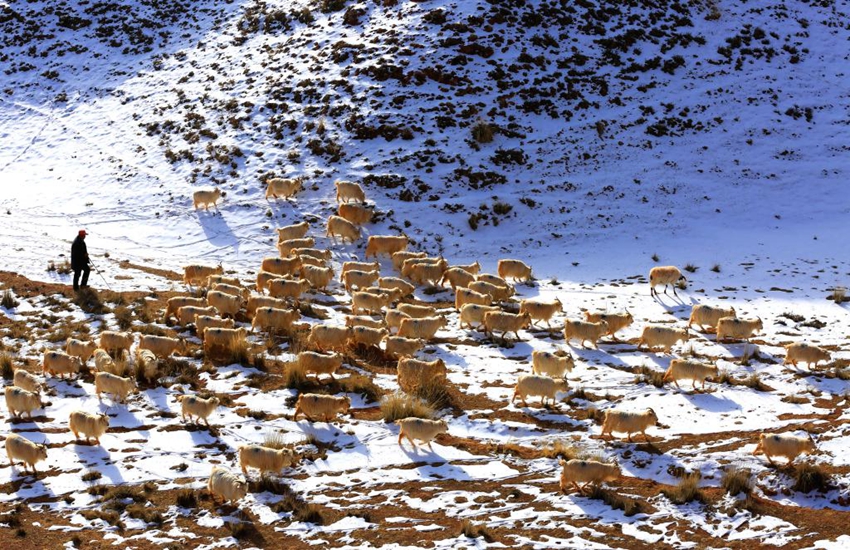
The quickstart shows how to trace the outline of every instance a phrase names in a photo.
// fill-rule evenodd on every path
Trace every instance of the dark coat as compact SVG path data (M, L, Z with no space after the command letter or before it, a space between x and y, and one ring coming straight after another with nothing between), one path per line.
M86 245L83 238L78 235L73 242L71 252L71 266L73 270L83 270L89 263L89 258Z

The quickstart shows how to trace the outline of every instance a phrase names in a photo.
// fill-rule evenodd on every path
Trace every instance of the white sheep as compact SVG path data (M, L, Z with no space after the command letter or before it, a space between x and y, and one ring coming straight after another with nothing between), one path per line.
M307 265L306 265L301 267L301 277L309 282L314 289L323 290L333 281L333 269Z
M13 385L20 388L35 394L40 393L42 386L40 380L32 374L20 368L14 370L13 381Z
M309 229L309 224L303 221L298 223L278 228L276 230L278 234L278 242L294 239L303 238Z
M64 378L66 374L70 376L79 372L82 367L82 362L80 358L72 356L60 351L46 351L43 356L43 374L49 374L53 376L59 376Z
M401 447L403 438L407 438L415 449L416 447L415 439L428 444L429 449L433 450L431 443L438 435L448 432L448 424L446 420L431 420L412 417L409 417L395 421L399 428L398 443Z
M32 411L44 407L39 394L31 392L15 386L6 386L4 390L7 408L11 416L16 418L21 417L26 414L29 419L32 419Z
M155 354L149 350L136 350L136 361L135 370L137 378L140 376L149 383L158 378L159 368L158 360Z
M125 402L129 393L137 391L135 380L118 376L107 372L97 372L95 375L95 388L98 400L101 400L101 393L109 394L118 398L118 402Z
M369 292L361 291L352 293L351 311L355 314L362 310L368 313L380 313L381 309L388 306L391 298L387 295L373 294Z
M240 500L246 496L248 491L248 485L246 481L240 479L235 475L226 469L219 466L213 466L207 487L214 504L217 497L221 497L225 501L233 503Z
M565 321L564 332L566 343L569 344L571 340L577 339L584 348L584 342L589 341L593 343L594 348L598 349L597 341L608 332L608 326L606 322L602 321L593 323L585 321L569 319Z
M165 358L178 351L185 353L187 349L186 340L182 338L174 338L162 336L142 334L140 338L137 350L149 350L159 357Z
M265 195L265 199L269 199L269 197L289 199L297 193L302 190L304 179L302 176L295 178L272 178L267 181L267 187Z
M335 243L338 235L344 244L346 240L353 243L361 238L361 235L359 227L345 218L340 216L333 215L328 218L327 225L326 235L331 237Z
M336 198L337 202L348 202L352 200L363 203L366 200L365 193L361 186L357 183L349 181L340 180L336 180L334 184L336 189Z
M347 292L351 292L352 288L356 287L361 289L370 286L380 278L380 274L377 270L373 271L352 270L347 271L343 276L343 280L344 286Z
M439 358L433 361L429 362L411 358L403 358L398 361L397 368L397 380L400 388L407 393L415 392L417 389L439 380L445 383L447 375L447 369L444 361Z
M342 356L334 353L329 355L308 351L301 351L298 356L298 368L305 376L308 374L315 374L317 379L320 375L325 374L329 375L332 380L335 380L334 373L342 366Z
M196 315L194 322L197 335L203 340L204 329L208 328L234 328L236 322L232 319L223 319L217 316L203 315Z
M469 285L468 290L483 294L487 294L491 297L493 302L500 302L509 300L515 293L514 289L508 286L502 286L486 281L479 279Z
M589 484L598 485L604 482L616 481L621 476L621 469L615 464L610 464L592 460L584 460L574 459L567 461L560 459L559 463L562 467L559 485L562 492L566 493L568 488L568 484L572 484L579 493L582 493L585 487Z
M755 332L763 329L763 324L760 318L750 319L741 319L734 317L725 317L718 320L716 332L716 342L720 343L730 339L749 340Z
M385 322L387 326L388 330L396 329L396 332L400 325L403 319L408 319L413 318L403 312L396 309L389 309L385 315Z
M208 418L220 404L220 400L217 396L212 396L206 399L193 395L179 395L175 397L181 404L181 412L183 421L187 421L187 416L189 422L193 421L193 417L197 417L197 423L202 419L208 428L210 426Z
M218 291L209 291L206 297L208 305L214 307L220 316L224 318L226 317L235 318L238 313L241 309L244 301L240 296L233 296L227 293Z
M84 365L88 362L97 346L94 342L77 340L70 337L67 341L65 351L69 355L79 357L83 365Z
M724 317L736 317L736 312L734 307L717 307L704 304L698 304L693 307L689 319L688 328L691 328L694 324L698 325L700 329L705 330L705 327L715 328L719 320Z
M400 298L412 295L415 290L415 286L400 278L394 277L381 277L378 281L379 288L400 291Z
M506 336L512 332L516 335L517 341L521 340L518 331L527 327L530 323L530 317L529 313L515 314L499 311L492 311L484 314L482 323L485 334L495 336L496 332L501 332L500 338L505 339Z
M244 475L247 477L247 467L258 468L262 474L269 471L274 472L278 472L285 467L291 466L297 462L297 457L292 449L273 449L254 444L244 445L239 448L239 456L240 466Z
M523 407L527 407L526 398L529 396L541 396L541 405L545 406L547 399L551 399L554 405L557 391L565 391L569 388L566 379L553 379L547 376L540 376L532 374L524 374L519 376L511 401L513 404L518 397L521 398Z
M460 287L456 288L455 301L455 309L459 311L464 305L470 304L474 304L486 306L490 306L493 302L493 298L487 293L481 293L467 288Z
M476 277L476 281L484 282L500 287L513 287L505 279L500 276L492 274L486 273L479 273Z
M441 316L427 317L417 319L413 318L402 320L399 327L398 336L413 338L420 338L426 340L432 340L438 330L446 326L446 318Z
M459 267L453 266L445 270L441 279L439 282L440 286L444 286L445 282L449 282L449 283L453 291L459 287L466 288L477 279L475 275Z
M307 249L312 248L315 244L315 239L312 237L303 237L305 238L292 239L281 241L276 245L281 258L285 258L293 255L296 256L302 255L294 250L301 249Z
M346 315L345 327L366 326L379 329L385 327L384 322L378 319L375 319L369 316L357 315L359 316Z
M532 373L536 375L543 375L555 378L565 378L568 372L572 371L575 365L573 357L568 353L563 356L556 355L555 353L541 350L534 350L532 353Z
M297 322L301 317L300 310L281 309L270 307L263 307L256 310L251 326L252 334L258 327L271 333L290 333L293 329L293 323Z
M816 445L810 434L806 436L799 436L788 434L776 434L760 433L759 442L752 454L755 455L763 453L771 465L775 466L772 457L777 456L785 457L789 463L793 462L795 458L801 454L810 454L816 451Z
M203 335L203 349L205 358L212 358L218 354L222 354L226 356L232 356L234 351L241 346L247 345L246 340L247 330L243 327L233 329L223 328L205 328Z
M189 305L180 307L177 311L177 315L178 323L183 326L190 325L188 324L193 323L197 315L217 315L217 309L211 306L200 306Z
M425 341L421 339L414 339L396 336L387 336L385 340L385 352L392 357L399 358L410 357L425 346Z
M693 388L696 391L696 383L701 382L702 386L702 390L705 390L705 382L708 377L717 380L720 371L716 365L709 365L698 361L683 359L673 359L664 375L663 380L665 382L672 380L677 388L681 389L678 382L682 380L691 380Z
M403 250L391 254L391 258L393 269L397 272L401 272L404 262L409 259L414 258L426 258L428 253L422 252L418 252Z
M254 315L257 309L261 307L267 307L286 308L287 304L285 300L278 298L261 295L253 295L247 299L246 312L249 318L253 318Z
M11 433L7 435L5 442L7 454L10 462L10 466L14 467L14 460L17 459L23 463L25 473L28 466L32 467L33 473L38 474L35 465L38 461L47 460L47 447L43 444L37 444L15 433Z
M614 431L628 434L628 441L631 442L632 438L631 433L641 432L647 441L650 439L646 433L647 428L658 423L658 418L653 408L649 408L641 412L635 412L611 409L606 410L604 417L601 435L604 439L606 432L611 438Z
M484 317L487 313L500 311L498 307L492 306L485 306L471 303L469 304L465 304L460 308L459 323L460 328L468 327L471 330L480 328L483 323Z
M556 298L552 301L542 301L525 299L520 302L520 313L529 313L532 324L536 325L537 321L545 321L551 331L551 320L556 313L563 312L563 305L560 299Z
M117 369L114 361L106 350L99 348L94 351L95 372L111 372L114 374Z
M405 236L384 236L374 235L369 237L365 253L367 259L371 256L376 256L383 254L390 256L397 252L405 250L408 244L408 238Z
M270 296L284 301L290 298L294 301L296 305L300 302L301 295L311 290L311 283L305 279L292 280L288 279L274 279L268 282L267 286Z
M334 326L330 325L316 324L311 327L308 342L311 346L320 351L325 351L329 350L338 351L344 351L351 333L351 327Z
M463 264L452 266L460 269L464 270L473 275L477 275L480 271L481 267L480 263L477 261L471 264Z
M343 218L357 225L362 225L370 222L374 215L374 208L362 204L350 203L344 203L339 205L338 210L338 215Z
M242 286L240 280L236 277L226 276L222 274L212 274L207 277L206 284L205 286L208 288L212 287L217 284L225 284L240 287Z
M806 343L793 343L785 346L786 354L784 364L791 364L796 367L798 362L807 363L810 369L817 366L817 362L824 361L828 362L832 359L829 351L820 347Z
M687 280L676 266L658 266L651 269L649 275L649 280L651 287L651 296L657 296L657 292L654 287L661 284L665 285L664 293L667 294L667 289L668 285L673 285L674 295L678 296L676 292L676 286L680 284L686 284Z
M85 434L85 441L87 444L90 438L94 439L96 445L100 445L99 438L107 431L109 424L109 418L106 414L100 413L94 414L79 410L75 410L70 413L69 418L69 429L74 434L75 440L79 440L79 433Z
M382 328L378 329L364 326L357 326L351 328L349 339L350 344L358 344L364 346L379 347L384 337L388 335L387 329Z
M292 256L288 257L266 257L262 260L260 273L264 272L282 277L287 276L291 276L297 274L302 265L302 260L297 256ZM266 281L271 278L268 274L262 278ZM258 283L258 290L261 290Z
M297 247L292 249L291 253L301 258L303 262L305 257L310 257L327 262L332 258L332 252L326 249L320 249L314 248L311 245L306 247Z
M233 285L228 283L218 282L210 285L210 289L213 291L223 292L239 298L246 299L251 295L249 290L239 285Z
M329 422L339 414L348 414L351 404L350 398L346 396L334 396L319 394L300 394L296 402L295 411L293 417L293 421L297 421L300 414L303 414L308 420L313 421L320 419L325 422Z
M606 313L599 313L585 312L585 320L589 322L597 322L604 321L607 325L607 331L606 335L611 337L616 340L615 333L629 326L633 323L633 317L630 312Z
M500 277L506 280L509 278L515 279L521 279L528 282L532 277L532 268L520 260L512 259L499 259L497 266L497 271Z
M400 304L395 308L413 318L418 319L435 316L437 312L436 308L432 306L411 304L404 303L406 304Z
M447 267L447 263L443 258L434 263L418 260L407 260L403 269L402 274L415 284L420 285L428 284L435 286L439 284ZM414 262L409 265L408 269L408 262Z
M223 274L223 268L221 264L215 267L194 264L190 265L184 266L184 284L189 286L206 284L210 275Z
M212 190L198 190L193 193L193 206L196 211L202 205L207 212L210 205L211 205L218 209L216 203L224 194L219 188L215 188Z
M202 307L206 306L206 301L204 297L181 296L175 296L167 300L167 304L163 319L163 322L167 321L171 315L176 315L181 307L188 306L193 306Z
M128 353L135 340L133 333L112 331L102 331L99 337L98 347L105 350L110 353L113 357L117 357L124 352Z
M689 333L687 328L679 328L656 325L647 325L643 330L637 346L638 351L645 345L650 351L657 347L661 347L665 353L669 353L674 345L678 342L687 342L689 339Z

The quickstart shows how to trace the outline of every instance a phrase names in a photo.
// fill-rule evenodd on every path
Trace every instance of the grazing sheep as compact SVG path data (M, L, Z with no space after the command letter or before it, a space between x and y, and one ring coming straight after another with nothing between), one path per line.
M241 309L243 304L243 299L238 296L233 296L227 293L218 291L209 291L206 297L208 305L216 309L220 316L225 317L235 318L238 313Z
M194 395L179 395L175 397L181 404L182 421L187 421L187 416L189 422L193 422L193 417L197 418L196 423L203 420L207 427L211 426L209 425L208 418L220 404L219 397L213 396L205 399Z
M399 386L404 392L409 393L415 392L419 388L427 385L438 380L445 382L447 375L447 369L443 360L439 358L433 361L429 362L411 358L406 358L398 360L397 371L397 379Z
M214 206L217 210L216 202L224 195L220 189L215 188L212 190L198 190L193 193L193 207L195 211L202 205L207 212L210 205Z
M301 267L301 277L309 282L312 287L319 290L325 290L333 279L333 269L306 265Z
M374 208L359 204L344 203L339 205L338 210L338 215L352 223L358 225L362 225L371 222L374 214Z
M369 292L361 291L352 293L351 311L355 314L362 310L370 314L375 313L379 314L384 307L388 307L390 302L390 295L385 295L373 294Z
M716 342L720 343L730 339L749 340L755 332L763 329L763 324L760 318L752 319L741 319L733 317L725 317L718 320L716 332Z
M116 375L116 366L112 358L106 350L99 348L94 351L95 372L110 372Z
M336 353L327 355L309 351L304 351L299 353L298 358L298 367L305 376L308 374L315 374L317 379L323 374L329 375L335 381L334 373L342 366L342 356Z
M308 255L302 255L298 257L301 259L302 265L308 265L318 267L327 267L327 260L318 259L312 256Z
M547 398L555 404L556 395L558 391L565 391L569 388L566 379L554 379L547 376L540 376L532 374L524 374L519 376L511 402L514 403L517 397L521 398L523 406L527 408L526 397L531 396L541 396L541 406L545 406Z
M42 386L38 378L32 374L20 368L19 368L14 371L13 381L13 385L32 393L39 394L42 388Z
M203 286L207 282L210 275L223 274L223 268L221 264L216 267L212 267L200 265L188 265L184 267L184 284L190 286L194 285Z
M403 319L399 327L398 336L413 338L420 338L426 340L432 340L438 330L446 326L447 322L446 318L441 316L430 317Z
M364 191L360 185L354 182L341 180L336 180L334 184L336 188L336 199L338 203L343 202L347 203L351 200L363 203L366 200Z
M335 243L338 235L344 244L346 240L353 243L361 238L360 230L358 226L344 218L340 216L333 215L328 218L327 225L326 235L331 237Z
M222 500L234 503L240 500L246 496L248 491L248 485L246 481L240 479L235 475L226 469L219 466L213 466L211 474L208 483L208 490L214 505L217 497L221 497Z
M295 411L293 417L293 421L297 421L300 413L313 423L317 418L325 422L329 422L335 418L338 414L348 414L351 404L350 398L346 396L334 396L318 394L300 394L296 402Z
M405 259L402 263L400 272L402 276L409 278L412 271L417 265L440 265L447 269L448 265L447 262L441 257L429 257L425 256L423 257L417 257Z
M107 431L109 424L109 417L104 413L93 414L78 410L70 412L69 419L69 429L74 434L75 440L79 440L79 433L85 434L85 442L88 443L90 438L94 439L96 445L100 445L99 438Z
M654 348L661 347L665 353L670 353L672 347L678 342L687 342L689 339L689 334L687 328L678 328L654 325L649 325L644 328L637 346L638 351L645 345L650 351Z
M655 425L658 421L657 415L653 409L649 408L642 412L637 412L609 409L605 412L601 435L604 439L606 432L611 438L614 431L628 434L628 442L632 441L632 433L638 432L642 433L647 441L650 441L645 431L649 427Z
M257 327L270 333L288 333L292 331L293 327L292 325L301 318L300 311L296 310L284 309L269 307L263 307L256 310L251 326L251 332L253 333Z
M313 347L321 351L333 350L334 351L343 351L347 344L351 331L351 327L345 327L317 324L312 326L308 339L308 343Z
M412 265L408 272L403 274L413 283L419 285L423 285L428 284L432 286L439 285L447 268L447 262L442 259L436 263L432 264L419 262Z
M583 348L586 341L592 342L595 349L598 349L597 341L608 332L608 326L606 322L602 321L594 323L578 320L568 320L565 321L564 333L566 342L568 345L572 339L578 339Z
M389 309L385 315L385 320L387 327L391 332L393 328L397 330L400 326L402 320L407 319L413 318L403 312L396 309Z
M553 378L566 378L567 373L572 371L575 365L573 357L569 354L563 356L559 356L552 352L537 350L532 351L532 373L536 375L547 376Z
M217 314L216 308L209 306L202 307L189 305L180 307L177 311L177 315L178 323L183 326L186 326L194 322L196 317L200 315L208 315L212 316Z
M246 312L249 318L253 318L254 315L257 309L261 307L267 307L286 308L287 304L285 300L279 298L263 296L253 295L247 299Z
M194 322L197 335L198 335L202 341L205 328L234 328L236 322L232 319L223 319L217 316L203 315L196 315Z
M483 323L484 316L490 312L499 312L500 308L493 306L484 306L476 304L465 304L460 308L459 323L460 328L464 328L464 324L471 330L480 328ZM472 326L474 322L476 326Z
M340 277L340 281L344 281L345 273L352 270L370 272L380 270L380 264L376 262L346 261L342 265Z
M70 337L67 341L65 351L69 355L79 357L83 365L84 365L88 362L97 346L94 342L77 340Z
M585 312L585 319L589 322L598 322L603 321L607 323L607 330L606 335L616 339L615 337L615 333L627 327L633 323L633 317L630 312L612 313L597 313Z
M412 356L424 347L426 341L419 339L413 339L396 336L386 336L385 353L397 359Z
M522 300L520 304L520 313L529 313L531 320L531 324L536 325L536 321L545 321L551 331L551 319L556 313L563 312L563 304L557 297L553 301L548 302L526 299Z
M412 318L417 319L435 316L437 312L436 308L431 306L410 304L399 304L397 307L398 310L406 314Z
M405 250L408 244L408 239L405 235L399 236L380 236L374 235L369 237L365 253L367 259L371 256L377 257L380 253L391 256L395 253Z
M416 258L426 258L427 254L424 252L416 252L404 250L390 254L393 268L396 272L401 272L404 262L409 259Z
M264 272L282 277L297 275L302 265L302 260L297 256L290 257L267 257L262 260L260 273ZM266 282L270 277L266 275L263 278ZM258 290L261 290L259 282L257 283ZM258 273L258 282L260 276Z
M514 289L508 286L501 286L485 281L479 279L469 285L468 290L484 294L488 294L491 298L493 302L500 302L509 300L514 294Z
M176 315L181 307L190 306L204 307L206 304L206 300L202 297L181 296L177 296L168 299L166 308L163 319L163 322L167 321L171 315Z
M315 244L314 238L310 237L304 237L306 238L291 239L278 242L277 247L280 258L285 258L292 255L299 256L302 255L294 251L297 249L311 249Z
M734 307L718 307L702 304L698 304L692 308L692 311L689 319L688 328L691 328L694 324L698 325L701 330L705 331L707 327L715 328L719 320L724 317L736 317L736 312Z
M802 362L808 364L809 368L816 367L819 361L824 361L829 362L831 358L830 352L820 347L806 343L793 343L785 346L786 354L784 364L791 364L796 367L798 362Z
M305 257L310 257L327 262L332 258L332 252L326 249L318 249L311 247L303 247L293 248L291 252L296 256L300 257L303 261Z
M228 285L237 287L242 288L242 284L240 280L236 277L227 276L220 274L215 274L207 277L206 286L207 288L211 288L215 285L220 284Z
M398 443L401 447L403 438L407 438L415 449L416 445L415 439L428 444L429 449L433 450L431 443L438 435L448 432L448 424L446 420L431 420L412 417L408 417L394 422L400 427L398 439Z
M158 357L164 358L169 356L178 351L185 353L187 349L186 341L182 338L174 338L144 334L140 336L138 350L150 350Z
M598 485L604 482L610 482L615 481L621 476L621 469L615 464L610 464L592 460L584 460L574 459L567 461L560 459L559 463L562 467L562 471L559 485L562 492L567 493L568 484L572 484L579 493L582 493L584 488L589 484ZM578 483L582 483L581 487Z
M486 335L494 336L497 331L501 333L500 338L505 339L508 334L512 332L516 335L517 341L521 340L518 331L527 327L530 323L530 317L529 313L515 314L499 311L492 311L484 314L482 324Z
M105 393L117 397L118 402L125 402L128 394L137 392L135 380L118 376L108 372L97 372L95 375L95 388L98 399L101 400L101 393Z
M7 435L5 442L7 454L10 462L10 466L14 468L14 460L17 459L21 461L26 473L28 464L32 469L34 474L38 474L34 464L47 458L47 447L43 444L37 444L15 433L11 433Z
M367 346L379 347L384 337L388 335L388 330L383 328L378 329L364 326L351 327L351 332L349 338L350 343Z
M82 362L80 358L72 356L60 351L46 351L43 356L43 373L64 378L66 374L70 375L78 373L82 367Z
M497 271L500 277L506 280L509 278L515 279L521 279L528 282L532 277L532 268L520 260L512 259L502 259L498 261L497 267Z
M267 284L267 288L271 297L283 300L290 298L298 305L301 295L309 291L312 288L310 282L304 279L293 280L283 279L273 279Z
M480 271L481 267L479 262L477 261L471 264L459 265L452 266L450 267L461 269L473 275L477 275Z
M771 457L778 456L785 457L789 463L793 462L795 458L801 454L810 454L816 451L816 445L810 434L806 436L799 436L788 434L776 434L760 433L759 442L752 455L764 454L771 466L776 466Z
M211 287L211 291L223 292L230 295L243 299L247 299L250 295L250 291L243 287L220 282L212 285Z
M456 288L455 303L455 309L459 311L464 305L473 304L489 306L494 302L490 294L477 292L468 288L458 287Z
M203 340L204 344L203 349L205 357L210 358L219 353L224 352L225 355L232 356L234 350L236 350L239 346L246 345L246 336L247 330L243 327L233 329L223 328L205 328L203 335Z
M444 272L442 277L439 282L440 286L444 286L445 282L449 282L449 283L453 291L459 287L466 288L477 279L475 275L459 267L450 267Z
M676 292L676 286L680 284L686 284L687 280L676 266L658 266L651 269L649 275L649 280L651 287L651 296L658 296L654 286L661 285L665 285L664 293L667 294L667 287L673 284L674 295L678 296Z
M348 270L343 276L344 287L347 292L351 292L353 287L362 288L370 286L380 278L380 273L377 271Z
M386 327L382 320L376 319L369 316L357 316L347 315L345 323L346 327L365 326L378 329Z
M379 287L383 289L394 290L398 291L400 293L399 298L412 295L415 290L415 286L400 278L394 277L381 277L378 282Z
M289 199L297 193L302 190L304 179L302 176L295 178L272 178L267 181L267 187L265 195L265 199L269 199L269 197Z
M32 411L44 407L39 394L31 392L16 386L6 386L4 390L7 408L11 416L17 418L25 413L28 418L32 419Z
M511 287L511 285L503 278L497 275L486 273L481 273L476 276L476 281L484 282L500 287Z
M276 230L278 234L278 242L286 241L287 240L303 238L309 229L308 223L303 221L298 223L278 228Z
M136 350L136 368L135 372L137 379L141 376L146 381L150 383L158 378L159 368L158 360L154 353L149 350Z
M267 472L278 472L284 468L292 465L297 462L297 457L292 449L273 449L254 444L244 445L239 448L239 456L240 466L244 475L247 477L247 468L250 467L260 469L261 475Z
M111 331L104 331L100 334L98 347L107 351L114 357L118 356L119 352L123 354L125 351L129 354L130 349L134 342L134 336L132 333Z
M284 279L285 276L271 272L262 270L258 272L256 279L256 290L261 296L265 295L265 292L272 281L280 279ZM299 261L299 265L298 269L300 270L301 263Z
M716 365L709 365L698 361L683 359L673 359L664 375L663 380L666 384L667 380L672 380L678 389L681 389L678 382L681 380L692 380L693 389L696 390L696 383L701 382L703 392L705 389L705 382L708 377L717 380L720 371Z

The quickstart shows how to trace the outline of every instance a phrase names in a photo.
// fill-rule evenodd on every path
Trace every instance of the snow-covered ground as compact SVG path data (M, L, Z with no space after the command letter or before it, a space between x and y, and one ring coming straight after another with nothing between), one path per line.
M677 547L707 544L682 525L716 541L827 547L841 542L785 515L675 504L653 491L651 514L628 517L598 500L557 493L557 458L527 459L469 446L469 441L536 448L563 439L591 454L617 459L627 479L675 486L679 470L700 471L704 487L717 487L728 464L754 471L758 496L786 508L848 510L847 383L833 366L818 374L782 366L785 344L802 340L830 348L836 366L850 361L848 309L825 298L850 281L850 256L843 237L850 211L847 177L848 5L713 3L657 9L648 4L607 3L607 15L584 4L562 8L546 2L403 2L394 7L359 1L329 14L302 0L233 3L124 1L94 5L46 1L0 3L0 83L0 241L8 251L4 269L34 280L70 284L69 276L46 270L48 262L61 264L78 229L87 229L94 287L149 292L183 290L181 283L128 265L178 272L188 263L220 264L249 284L263 257L276 255L274 228L307 219L318 245L334 251L333 265L362 256L367 235L406 233L416 247L458 264L479 260L486 272L495 272L498 258L517 257L533 266L537 282L517 285L517 298L559 298L565 306L555 326L588 310L631 311L636 322L598 350L569 347L577 363L569 384L601 399L573 399L554 410L510 405L516 375L529 371L531 350L567 349L559 332L521 331L522 341L508 348L461 329L451 309L447 328L422 356L444 358L452 385L482 407L448 414L450 439L418 451L398 448L396 426L367 418L372 404L353 394L355 415L333 425L290 421L296 390L259 391L247 382L259 372L236 364L201 375L206 389L235 397L212 417L216 432L182 429L174 396L179 387L144 390L126 406L97 402L91 384L55 381L44 416L9 427L51 447L44 478L27 482L17 467L0 469L0 484L16 488L0 501L43 500L73 526L93 524L75 512L97 506L81 474L97 469L101 483L161 482L160 489L203 486L212 460L237 468L235 449L280 430L295 444L312 437L335 449L284 474L287 483L307 501L346 512L386 506L484 523L511 545L592 547L666 543ZM636 368L664 371L672 357L634 349L646 323L686 323L693 304L731 304L741 317L761 317L765 328L753 344L717 344L712 335L693 334L673 355L697 354L742 380L755 372L771 391L710 382L711 392L695 393L636 382ZM790 490L789 470L775 470L751 454L761 430L817 433L818 454L800 460L828 465L834 473L831 491L806 495ZM318 527L273 511L274 495L249 494L242 506L260 523L307 541L357 546L358 533L391 529L391 518L349 517ZM335 212L334 179L360 180L380 216L354 245L337 245L324 236L325 218ZM653 408L660 418L649 445L601 441L599 426L582 414L591 408ZM26 297L2 315L41 330L64 315L87 318L61 296ZM73 408L106 411L112 419L100 448L75 444L65 422ZM650 267L692 264L687 291L652 299L645 280ZM266 201L262 176L306 175L305 190L290 201ZM62 344L5 333L1 343L23 361ZM217 185L227 193L214 211L192 211L192 191ZM146 537L188 541L173 506L165 529L148 529ZM436 522L428 539L448 548L472 542ZM475 143L470 128L481 119L499 128L492 143ZM496 481L534 498L517 501L475 487ZM317 306L341 324L348 297L334 285L338 308ZM442 487L431 499L406 494L407 484ZM400 517L399 529L430 532L431 522ZM395 388L395 376L366 370L380 388ZM240 407L268 412L273 420L259 420L234 412ZM210 514L196 520L214 529L231 520ZM633 484L613 484L619 493L645 497ZM417 299L452 301L451 291L428 296L419 289ZM292 359L286 344L270 352L282 360ZM739 359L755 349L758 355L744 366ZM125 16L132 25L113 28Z

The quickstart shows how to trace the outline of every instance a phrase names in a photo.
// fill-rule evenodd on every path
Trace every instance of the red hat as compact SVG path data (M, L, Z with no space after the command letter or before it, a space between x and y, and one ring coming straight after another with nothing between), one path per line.
M80 229L78 233L79 236L86 236L87 234L87 233L84 229Z

